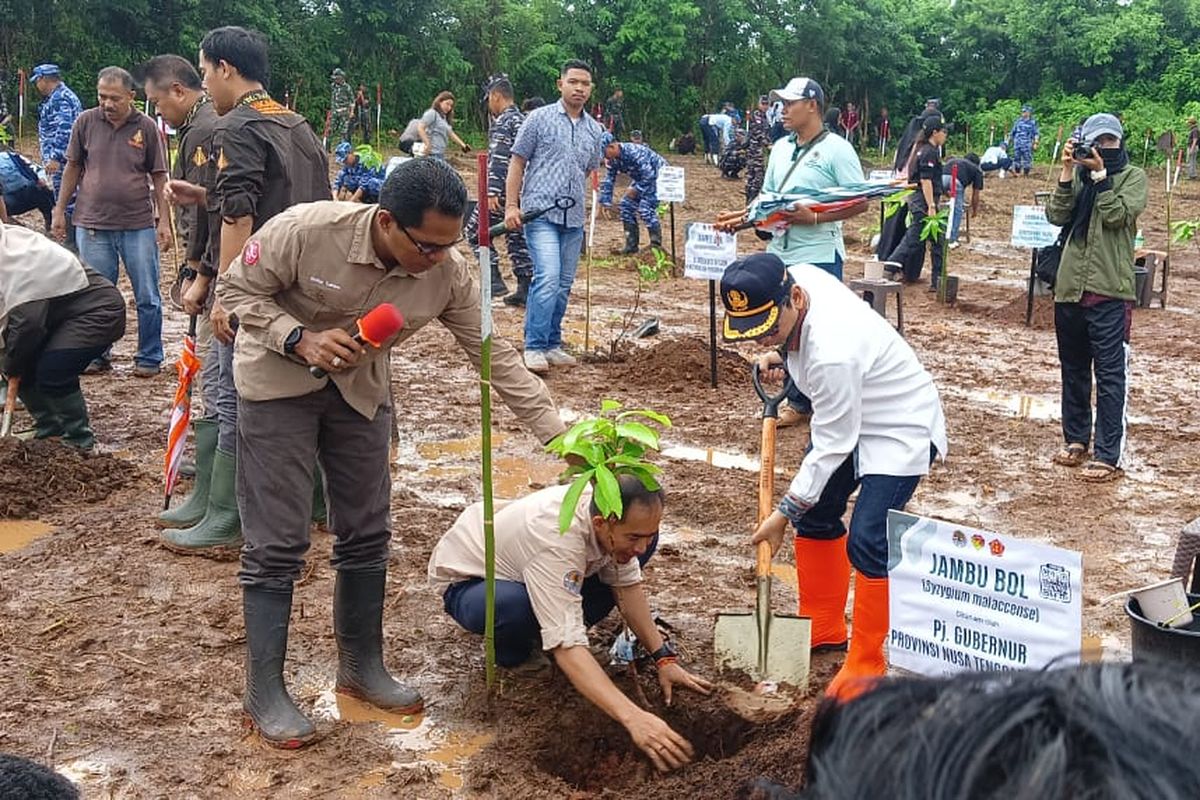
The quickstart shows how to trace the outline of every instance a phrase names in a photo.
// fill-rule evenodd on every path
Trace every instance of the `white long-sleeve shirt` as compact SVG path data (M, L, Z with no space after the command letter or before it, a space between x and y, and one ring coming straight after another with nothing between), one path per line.
M929 472L931 443L943 458L947 451L945 421L937 388L909 345L884 318L838 280L819 268L803 264L788 268L796 283L809 295L809 309L802 325L798 350L787 352L786 368L796 387L812 400L811 446L789 488L790 495L805 504L815 504L836 468L857 448L856 475L876 474L898 476L924 475Z

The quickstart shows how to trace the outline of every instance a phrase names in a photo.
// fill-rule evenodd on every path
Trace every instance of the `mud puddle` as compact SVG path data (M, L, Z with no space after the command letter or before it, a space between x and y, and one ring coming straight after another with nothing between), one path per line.
M6 520L0 519L0 554L11 552L21 549L37 539L49 534L53 530L53 526L37 520Z

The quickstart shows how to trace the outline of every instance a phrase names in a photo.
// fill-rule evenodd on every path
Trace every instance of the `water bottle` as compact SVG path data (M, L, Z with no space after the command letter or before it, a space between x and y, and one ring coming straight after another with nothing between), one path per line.
M1134 246L1135 250L1142 249L1144 246L1144 240L1143 231L1140 227L1137 231L1134 241Z

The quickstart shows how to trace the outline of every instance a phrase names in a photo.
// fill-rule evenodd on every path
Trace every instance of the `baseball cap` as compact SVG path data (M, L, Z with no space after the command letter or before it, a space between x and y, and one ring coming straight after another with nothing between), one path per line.
M338 163L344 163L351 150L351 142L343 141L336 146L335 153L335 158Z
M823 89L816 81L805 77L797 77L792 79L782 88L773 90L769 93L769 97L772 102L776 100L791 101L806 99L816 100L823 107L825 100Z
M31 74L31 80L36 80L43 77L60 75L60 69L58 65L50 63L45 63L35 67Z
M1027 112L1032 113L1034 109L1030 104L1026 104L1021 107L1021 112L1023 113Z
M611 132L605 131L600 138L601 150L606 148L615 141L615 138Z
M1098 113L1087 118L1082 127L1082 141L1087 144L1093 144L1098 137L1104 135L1112 135L1119 139L1124 139L1123 128L1119 120L1111 114L1103 113Z
M341 77L345 77L345 72L340 68L335 68L331 75L332 78Z
M750 340L765 334L778 322L781 304L785 302L793 282L783 262L777 255L769 253L757 253L735 261L726 268L721 280L720 293L726 311L723 324L723 339L727 341Z

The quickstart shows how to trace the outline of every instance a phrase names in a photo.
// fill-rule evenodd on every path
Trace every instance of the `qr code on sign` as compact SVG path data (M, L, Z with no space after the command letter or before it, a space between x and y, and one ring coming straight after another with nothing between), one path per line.
M1070 574L1068 570L1060 566L1052 564L1045 564L1040 567L1039 584L1039 592L1042 599L1071 603L1071 585Z

